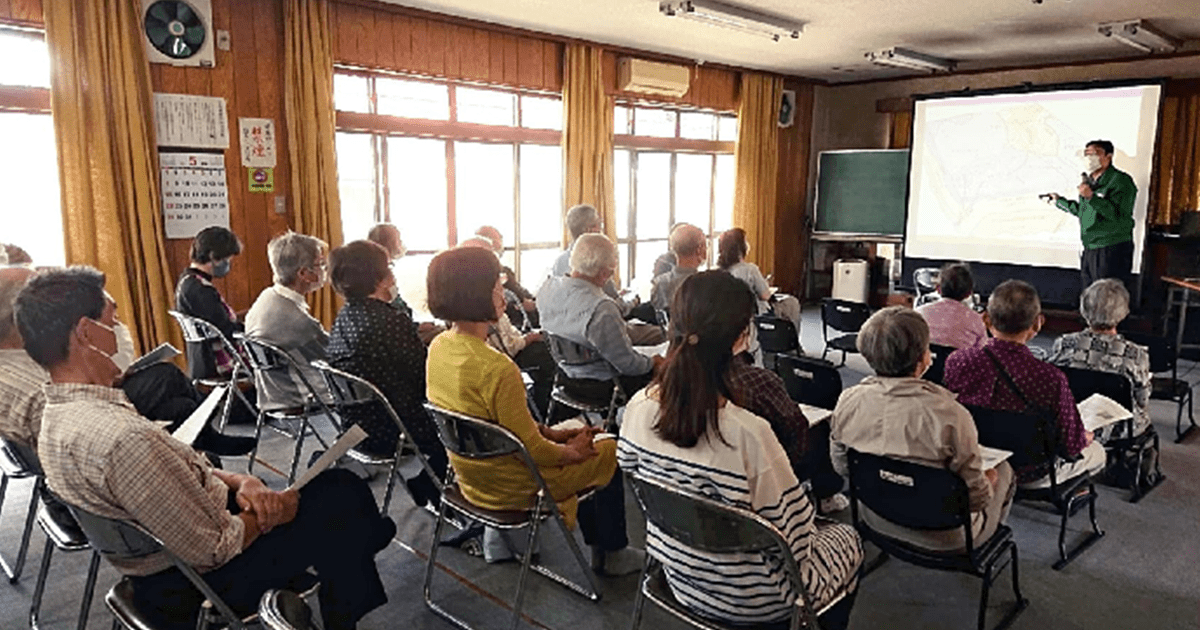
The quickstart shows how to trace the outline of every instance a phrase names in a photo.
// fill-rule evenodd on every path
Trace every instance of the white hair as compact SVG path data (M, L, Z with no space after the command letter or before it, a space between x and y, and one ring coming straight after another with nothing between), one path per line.
M1080 313L1091 328L1101 330L1114 328L1129 315L1129 301L1130 297L1128 291L1120 280L1108 278L1096 281L1084 290L1080 299Z
M313 266L319 258L322 251L328 248L325 242L315 237L289 231L272 239L268 245L268 256L275 282L285 286L294 284L301 270Z
M589 277L596 277L614 268L617 263L617 253L615 245L604 234L591 233L584 234L577 238L572 248L570 259L571 271Z

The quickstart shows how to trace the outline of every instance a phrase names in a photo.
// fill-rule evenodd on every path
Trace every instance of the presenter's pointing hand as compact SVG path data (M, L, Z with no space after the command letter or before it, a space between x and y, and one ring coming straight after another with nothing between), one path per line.
M1054 204L1061 197L1057 193L1052 192L1040 195L1039 194L1039 198L1044 200L1049 204Z

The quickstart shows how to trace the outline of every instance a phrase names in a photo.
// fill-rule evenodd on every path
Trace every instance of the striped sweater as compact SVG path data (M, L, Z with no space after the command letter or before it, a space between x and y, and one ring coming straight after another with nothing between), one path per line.
M783 533L797 562L811 604L818 609L831 600L854 576L862 558L861 542L852 528L844 525L815 525L814 508L793 472L784 451L765 420L729 402L720 412L718 422L722 438L710 436L691 448L682 448L663 440L652 430L660 408L654 397L656 390L639 392L628 404L622 426L618 454L620 468L760 514ZM782 559L765 553L710 554L691 548L665 536L652 523L647 526L647 551L663 564L670 585L678 601L703 615L733 623L760 624L788 619L797 595L788 581Z

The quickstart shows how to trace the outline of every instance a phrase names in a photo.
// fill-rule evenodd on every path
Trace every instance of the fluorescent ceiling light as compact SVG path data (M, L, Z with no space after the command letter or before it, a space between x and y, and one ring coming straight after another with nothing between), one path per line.
M870 52L865 55L870 61L876 64L930 72L952 72L956 66L954 61L927 55L899 47L894 47L876 52Z
M799 39L804 25L754 11L712 0L660 1L659 10L665 16L683 18L711 25L766 37L776 42L784 38Z
M1181 42L1157 29L1144 20L1131 20L1133 21L1099 24L1098 29L1099 33L1147 54L1158 52L1173 52L1181 46Z

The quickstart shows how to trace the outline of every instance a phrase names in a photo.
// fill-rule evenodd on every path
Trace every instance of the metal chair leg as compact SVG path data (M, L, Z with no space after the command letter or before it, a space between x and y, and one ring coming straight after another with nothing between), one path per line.
M254 464L256 460L262 435L262 430L265 419L265 413L261 410L257 413L255 433L254 437L255 441L254 445L250 454L247 466L247 473L252 474Z
M635 598L634 607L631 619L630 630L638 630L640 623L645 601L644 594L645 583L651 566L652 560L649 554L647 553L637 584L637 589L635 593Z
M293 456L290 467L288 477L288 482L289 486L294 482L300 458L302 454L303 445L306 434L307 421L305 420L300 426L298 434L295 439L295 444Z
M978 612L977 630L986 630L986 615L990 589L993 578L993 564L988 564L982 577L982 583L980 601Z
M100 554L93 549L91 553L90 561L78 618L77 630L86 630L87 622L94 593L95 584L97 579L100 563Z
M432 581L443 528L447 520L448 504L444 501L439 505L438 514L428 560L423 588L424 599L427 607L436 614L461 630L472 630L468 624L439 605L433 602L431 594ZM452 476L448 476L447 483L452 482Z
M387 515L394 490L396 478L398 475L397 469L403 444L403 441L398 443L396 451L388 471L388 480L381 509L381 514Z
M10 584L16 584L21 576L27 557L28 549L31 539L32 530L36 515L37 501L41 493L41 487L44 482L39 476L35 481L27 508L27 512L22 535L15 561L11 567L0 555L0 568L8 578ZM6 488L9 480L7 476L0 475L0 507L2 507Z
M40 607L44 593L45 585L53 552L55 548L52 540L47 536L45 543L40 567L31 601L30 618L30 626L31 630L39 630L39 621Z
M527 543L517 584L517 588L513 608L511 630L517 630L520 620L523 601L525 593L525 586L530 568L533 563L532 559L540 518L533 518L530 523ZM534 508L534 514L539 514L543 499L539 499Z

